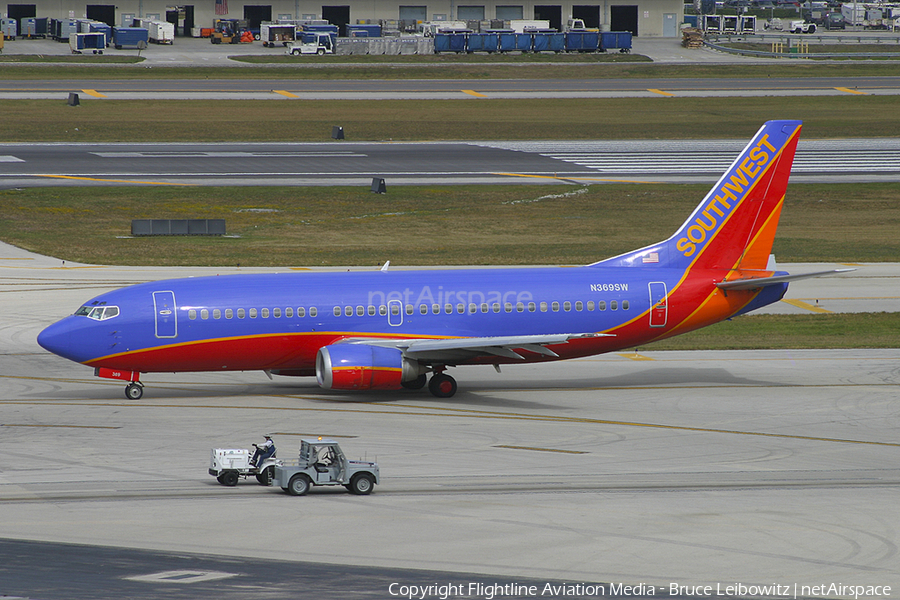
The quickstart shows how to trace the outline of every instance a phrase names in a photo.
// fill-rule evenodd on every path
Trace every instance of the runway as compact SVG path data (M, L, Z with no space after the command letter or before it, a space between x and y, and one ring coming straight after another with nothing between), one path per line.
M565 182L588 184L609 182L690 183L714 183L746 145L746 140L682 140L530 142L356 142L348 141L315 143L143 144L41 143L0 143L0 187L143 185L370 185L373 177L385 178L387 185L421 184L512 183L540 184ZM900 182L900 139L800 140L791 179L798 183Z
M109 590L124 597L390 598L389 584L508 582L646 586L638 596L668 596L669 585L819 585L893 585L900 574L896 559L900 533L893 515L898 486L900 356L893 350L624 353L545 365L454 369L461 391L450 401L415 392L351 395L324 392L309 379L267 378L261 373L148 375L142 401L125 400L120 382L96 379L89 369L43 352L34 342L38 330L107 288L164 276L212 273L210 269L140 269L66 264L0 245L0 310L7 316L0 330L0 430L4 437L0 500L4 517L0 538L40 542L35 546L0 541L2 555L61 557L57 580L23 559L0 561L0 593L43 598L88 598L91 590ZM272 432L282 458L291 457L302 436L335 436L350 456L378 460L384 480L368 498L327 489L299 499L246 481L232 489L220 486L206 472L210 448L246 446ZM858 272L830 281L836 294L867 293L860 284L868 268L879 274L878 294L898 296L898 265L864 265ZM848 594L811 594L807 597L844 597ZM542 597L597 597L559 594Z

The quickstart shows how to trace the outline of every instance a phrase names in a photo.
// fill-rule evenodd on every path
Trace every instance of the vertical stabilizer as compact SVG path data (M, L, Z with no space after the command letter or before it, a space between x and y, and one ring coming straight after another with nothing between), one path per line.
M595 264L599 266L635 266L648 265L677 268L730 269L765 269L774 239L801 127L801 121L768 121L758 132L686 221L671 238L663 242Z

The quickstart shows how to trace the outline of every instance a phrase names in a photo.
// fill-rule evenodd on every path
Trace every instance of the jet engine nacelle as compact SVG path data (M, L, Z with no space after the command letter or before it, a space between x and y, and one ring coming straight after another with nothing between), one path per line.
M316 375L318 383L323 389L350 390L385 390L400 389L403 382L415 380L426 371L416 362L404 357L399 349L360 344L340 344L322 347L318 350L316 362Z

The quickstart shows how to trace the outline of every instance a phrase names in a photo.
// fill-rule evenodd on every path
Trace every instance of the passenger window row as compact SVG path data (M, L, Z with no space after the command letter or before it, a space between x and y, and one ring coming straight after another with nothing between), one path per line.
M224 310L216 308L211 311L208 309L189 309L188 318L195 321L198 317L202 320L207 320L211 317L215 320L219 320L224 316L225 319L232 319L236 316L239 320L248 317L252 319L259 318L283 318L294 318L295 314L297 318L312 317L317 317L317 307L298 307L296 310L290 306L284 309L278 308L271 309L267 308L258 309L254 308L246 309L242 308L234 309L229 308Z
M506 303L456 304L418 304L418 314L425 315L432 314L437 315L442 313L453 314L499 313L502 311L507 313L518 312L559 312L561 308L565 312L571 312L574 307L575 312L589 311L606 311L608 306L610 310L615 311L619 309L620 303L613 299L608 305L606 301L571 302L565 300L561 305L559 301L550 302ZM334 306L333 313L334 317L347 316L387 316L389 311L392 316L399 316L402 308L406 315L414 315L416 311L416 306L412 304L402 305L398 302L387 305L373 306ZM628 300L622 300L621 305L621 310L629 310L630 304Z

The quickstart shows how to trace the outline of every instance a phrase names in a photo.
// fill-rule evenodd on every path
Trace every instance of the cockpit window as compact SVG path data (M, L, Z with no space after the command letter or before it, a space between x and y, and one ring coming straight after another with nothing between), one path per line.
M119 315L119 308L116 306L82 306L76 311L75 316L86 316L91 319L101 321L113 318Z

